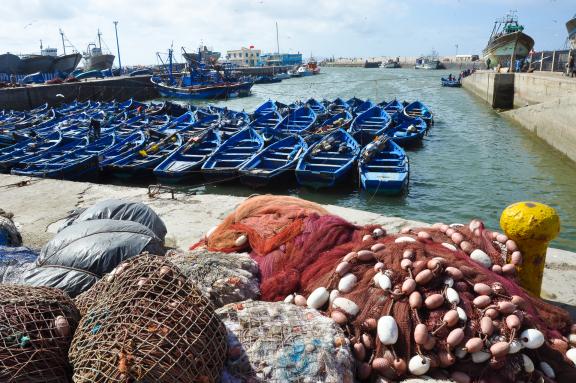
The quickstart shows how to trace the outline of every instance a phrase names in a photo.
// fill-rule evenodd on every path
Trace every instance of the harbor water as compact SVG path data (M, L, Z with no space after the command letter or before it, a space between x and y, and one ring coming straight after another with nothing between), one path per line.
M275 84L255 85L251 97L215 102L231 109L251 111L268 98L287 103L312 97L319 99L349 98L354 96L379 102L383 100L421 100L431 108L435 115L435 125L421 147L408 150L411 169L409 190L405 195L392 197L372 195L359 191L357 185L344 185L333 190L311 190L294 185L283 188L256 190L242 186L239 181L226 185L189 186L194 192L246 196L256 193L290 194L318 202L365 210L387 215L428 222L466 222L475 217L483 219L490 228L497 229L501 212L508 204L524 200L534 200L548 204L556 208L561 217L562 231L552 246L576 252L576 165L525 130L508 122L479 99L462 88L441 88L440 77L449 75L450 71L432 71L405 69L324 68L321 75L287 80Z

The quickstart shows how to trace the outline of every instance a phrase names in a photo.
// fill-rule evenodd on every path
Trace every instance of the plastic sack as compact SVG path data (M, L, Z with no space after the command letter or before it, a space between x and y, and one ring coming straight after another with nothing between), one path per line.
M10 213L6 213L0 208L0 246L22 246L22 240L21 236L11 218L12 215Z
M163 254L163 248L162 241L148 228L138 223L129 221L106 220L102 219L77 223L61 231L49 242L44 246L37 261L37 267L26 273L23 279L25 283L36 286L49 286L61 288L73 297L86 290L105 274L109 272L123 261L147 251L152 253Z
M90 220L109 219L124 221L130 221L139 223L147 227L154 232L157 237L164 241L167 231L166 226L159 216L149 207L143 203L112 199L99 202L81 211L75 211L70 218L65 224L67 226Z

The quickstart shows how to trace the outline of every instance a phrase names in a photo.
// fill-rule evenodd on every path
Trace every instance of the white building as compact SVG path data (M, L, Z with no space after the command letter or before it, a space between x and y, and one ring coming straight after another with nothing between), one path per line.
M231 50L227 51L226 58L229 62L237 65L246 67L257 66L261 65L261 49L254 49L253 47L247 48L243 47L239 50Z

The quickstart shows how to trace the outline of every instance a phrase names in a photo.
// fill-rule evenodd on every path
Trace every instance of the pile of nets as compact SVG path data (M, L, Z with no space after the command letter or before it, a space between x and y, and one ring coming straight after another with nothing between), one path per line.
M427 374L459 381L477 380L511 382L520 381L576 381L576 349L568 350L571 325L569 316L565 311L529 294L518 286L515 276L516 267L522 263L522 256L515 243L502 234L488 231L478 219L467 225L436 224L432 227L405 229L400 234L388 235L382 227L373 226L357 227L338 217L315 212L299 214L302 209L296 201L297 209L280 209L289 204L266 195L266 211L257 213L258 197L248 201L222 223L205 241L209 248L223 244L223 250L245 248L259 264L261 275L261 293L264 300L274 301L281 300L324 311L343 327L351 342L357 363L357 377L362 380L381 378L395 380L411 375ZM283 224L267 226L270 221ZM263 239L273 239L262 246Z
M100 219L80 222L72 225L61 231L43 247L37 261L37 267L33 268L22 277L24 283L36 286L48 286L60 288L65 291L73 297L88 289L104 275L114 269L118 264L127 259L138 255L144 251L148 251L152 253L163 254L163 242L148 228L136 222L105 219Z
M228 332L228 356L225 373L222 379L224 383L241 382L353 382L353 360L348 343L341 328L316 310L290 305L282 302L270 303L264 302L247 301L239 303L230 304L216 311L225 324Z
M13 214L0 209L0 246L22 246L22 239L20 234L17 228L12 219L13 218Z
M199 290L206 294L217 308L230 303L259 298L258 264L245 254L212 252L201 249L188 253L169 251L166 256L191 282L198 286Z
M165 257L142 255L122 263L87 292L79 296L76 301L85 312L75 334L69 355L74 371L74 382L214 382L218 381L227 351L226 332L224 325L216 315L210 301Z
M70 370L68 362L68 350L79 319L79 314L70 298L59 290L51 288L1 284L0 289L0 382L69 382Z

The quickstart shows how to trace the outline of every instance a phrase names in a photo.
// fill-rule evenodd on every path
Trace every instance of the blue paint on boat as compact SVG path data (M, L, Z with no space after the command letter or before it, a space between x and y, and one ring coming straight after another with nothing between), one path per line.
M406 147L421 143L428 130L428 126L424 120L418 117L412 118L402 116L398 119L397 123L386 128L382 133L393 139L393 141L401 146Z
M408 187L409 173L409 162L405 152L401 147L386 136L380 136L375 140L366 146L362 151L359 157L358 164L358 169L360 184L362 189L372 194L398 194L403 192Z
M333 187L351 173L354 164L360 151L360 146L349 133L341 129L338 129L315 144L311 146L300 159L296 168L296 177L299 184L311 187L315 189L326 187Z
M353 109L352 108L347 102L340 98L336 98L334 101L330 102L327 106L328 113L332 114L336 114L345 111L350 111Z
M209 129L201 133L190 136L183 145L171 154L154 169L153 173L159 181L169 183L175 183L185 181L199 175L202 166L213 153L221 144L221 136L213 129Z
M391 125L392 121L390 116L384 109L379 106L373 106L357 116L352 123L349 131L358 142L363 146L371 142L374 138Z
M273 112L276 112L278 109L276 102L270 99L269 99L259 106L254 110L253 115L254 119L257 119L263 116Z
M312 127L316 120L316 113L310 108L304 106L296 109L288 114L275 128L275 130L279 136L287 136L295 134L301 134Z
M450 80L446 78L441 78L441 83L443 87L461 87L462 85L460 80L456 79Z
M352 111L354 115L358 115L363 113L371 108L375 106L375 105L371 100L367 100L352 108Z
M415 101L405 106L404 111L404 115L408 117L419 117L423 119L429 127L433 124L433 115L430 109L426 105L419 101Z
M29 139L18 143L0 150L0 172L5 173L10 171L12 167L19 163L21 161L38 155L44 152L54 148L62 144L63 138L61 132L57 131L46 136L35 139Z
M238 176L238 172L243 164L264 148L264 139L253 129L248 127L232 136L221 145L204 164L201 169L202 174L205 179L212 181L225 181L234 179Z
M294 135L275 142L254 156L239 169L240 178L241 182L247 185L255 187L265 186L279 181L287 176L293 176L293 172L300 157L308 148L306 141L300 136Z
M326 120L316 127L312 127L307 133L304 137L307 143L311 144L316 142L338 129L342 129L347 130L352 122L353 118L352 114L348 111L344 111L337 114L332 115Z

